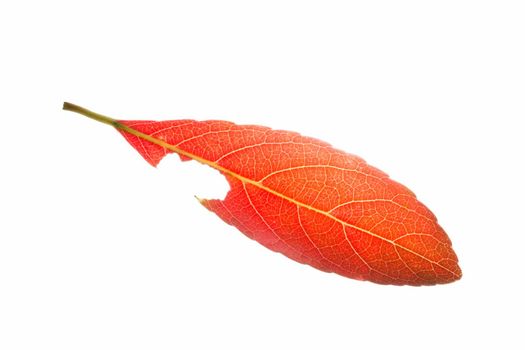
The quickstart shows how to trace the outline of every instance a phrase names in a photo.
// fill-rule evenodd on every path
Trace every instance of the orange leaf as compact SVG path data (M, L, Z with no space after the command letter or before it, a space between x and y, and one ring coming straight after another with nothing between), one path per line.
M412 192L360 158L333 148L327 143L292 132L251 125L238 125L224 121L197 121L191 120L157 121L118 121L65 102L64 109L77 112L115 127L126 139L151 165L156 166L166 154L176 152L184 160L195 160L218 170L226 176L231 188L224 200L200 200L201 204L246 235L270 249L281 253L292 259L327 272L334 272L343 276L383 284L406 285L430 285L455 281L462 276L450 240L430 210L417 200Z

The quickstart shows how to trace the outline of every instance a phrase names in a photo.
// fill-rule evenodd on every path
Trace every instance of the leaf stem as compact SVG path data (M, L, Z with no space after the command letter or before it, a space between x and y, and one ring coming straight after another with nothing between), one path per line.
M110 125L116 128L120 128L123 126L118 121L114 119L97 113L84 108L74 104L68 102L64 102L63 106L63 110L74 112L85 116L98 121L102 123Z

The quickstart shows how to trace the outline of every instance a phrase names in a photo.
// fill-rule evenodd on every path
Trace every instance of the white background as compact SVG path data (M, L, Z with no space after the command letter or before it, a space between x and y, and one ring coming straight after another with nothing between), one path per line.
M130 1L119 3L107 1L3 1L0 7L0 157L0 349L374 349L523 348L524 286L524 166L525 12L521 1L266 1ZM355 281L300 265L262 247L202 208L193 196L222 197L228 188L221 175L200 165L170 157L153 169L112 128L60 109L66 100L120 119L222 119L296 131L328 141L339 148L359 155L409 187L433 210L453 241L465 277L457 283L433 287L395 287Z

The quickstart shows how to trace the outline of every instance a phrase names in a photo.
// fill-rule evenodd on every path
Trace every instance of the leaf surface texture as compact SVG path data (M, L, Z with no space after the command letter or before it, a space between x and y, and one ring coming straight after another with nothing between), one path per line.
M348 277L382 284L407 285L430 285L455 281L461 277L461 271L449 238L429 209L406 187L392 180L383 172L367 164L363 159L336 149L324 142L292 132L251 125L238 125L224 121L202 121L186 120L164 121L120 121L114 125L125 138L151 165L156 166L165 155L174 152L179 154L183 160L193 159L217 169L226 176L231 188L224 200L200 200L203 205L227 223L236 227L247 236L270 249L297 261L327 272L333 272Z

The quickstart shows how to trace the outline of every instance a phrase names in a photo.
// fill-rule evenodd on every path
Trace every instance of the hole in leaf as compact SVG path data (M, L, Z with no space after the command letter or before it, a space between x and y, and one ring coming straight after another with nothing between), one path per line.
M207 199L224 199L230 188L228 183L224 176L218 171L210 167L195 161L181 161L178 155L174 154L169 154L157 165L159 175L164 183L170 188L170 192L175 191L176 193L188 195L192 197L196 195L200 198Z

